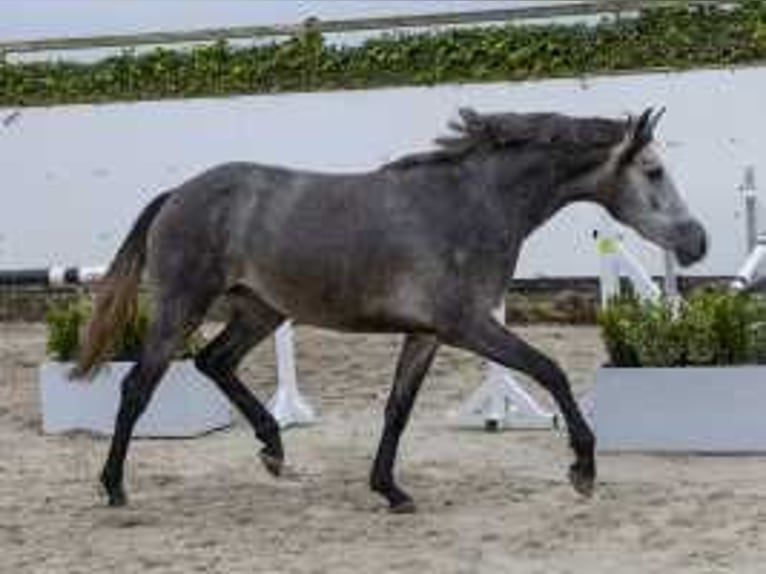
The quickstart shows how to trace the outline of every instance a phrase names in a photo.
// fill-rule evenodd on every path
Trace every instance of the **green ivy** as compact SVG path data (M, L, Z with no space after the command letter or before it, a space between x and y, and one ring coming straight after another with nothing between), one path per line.
M283 42L242 48L219 42L186 50L170 50L161 48L141 54L131 51L90 64L59 61L16 63L0 60L0 105L19 106L82 102L218 96L237 94L364 88L399 85L430 85L439 83L517 80L659 68L685 69L697 66L741 64L766 61L766 0L748 0L731 9L699 5L644 9L639 18L604 21L597 25L509 25L480 28L462 28L430 33L388 35L372 39L360 46L341 46L326 43L320 33L312 29Z

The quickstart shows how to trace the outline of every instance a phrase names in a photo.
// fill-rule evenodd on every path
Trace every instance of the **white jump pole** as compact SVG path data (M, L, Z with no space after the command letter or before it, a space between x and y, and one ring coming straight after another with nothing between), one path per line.
M732 280L731 287L736 290L740 290L754 285L754 283L762 283L757 278L761 270L766 259L766 236L759 235L755 248L749 253L745 261L738 271L734 279Z
M480 428L493 431L503 429L550 429L556 427L556 415L541 406L523 387L505 367L492 362L487 362L483 381L467 400L451 417L455 425L462 428ZM493 314L498 321L505 323L505 303L497 308Z
M599 278L600 296L601 308L605 307L611 299L619 295L621 289L620 284L621 267L620 266L619 239L613 229L602 226L601 230L593 233L596 240L596 247L599 258Z
M68 285L83 285L94 282L104 275L106 271L106 266L75 267L53 266L49 268L14 270L0 270L0 285L11 286L38 285L57 287Z
M293 331L291 323L285 323L276 331L275 340L277 391L268 403L268 407L282 428L297 425L312 424L316 419L313 409L303 397L298 389L294 354ZM46 285L50 286L83 285L95 282L106 273L106 266L71 267L53 266L46 269L0 270L0 285L18 286L27 285Z

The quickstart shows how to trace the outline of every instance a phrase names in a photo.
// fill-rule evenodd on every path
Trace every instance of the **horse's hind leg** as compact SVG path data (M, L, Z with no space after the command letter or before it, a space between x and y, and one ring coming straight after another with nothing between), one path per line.
M195 305L179 296L178 298L159 298L148 328L147 334L139 360L131 369L123 381L120 405L108 457L101 475L101 481L106 491L110 506L123 506L126 502L123 481L124 464L134 426L146 408L155 390L186 334L197 327L203 319L207 305Z
M400 438L408 420L415 399L426 373L432 362L439 344L435 337L423 335L407 335L397 365L394 383L386 405L384 429L372 470L370 480L371 488L386 498L392 511L400 513L412 512L416 509L412 498L396 484L393 474L393 468Z
M236 369L246 354L275 330L284 320L284 316L262 302L254 293L241 288L226 294L232 306L232 318L221 333L199 352L195 359L198 369L210 377L250 423L256 435L264 444L260 457L269 472L277 476L281 471L284 455L278 423L271 414L239 379L236 374Z

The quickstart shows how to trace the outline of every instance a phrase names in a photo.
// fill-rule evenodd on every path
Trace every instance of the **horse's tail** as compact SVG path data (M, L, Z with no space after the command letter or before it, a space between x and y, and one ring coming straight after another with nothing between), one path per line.
M128 321L134 318L137 311L137 297L140 280L146 257L146 238L152 223L169 196L169 192L165 192L153 199L141 213L120 247L107 272L98 285L94 309L79 349L76 364L71 373L72 377L78 378L90 375L106 360L113 347L117 335Z

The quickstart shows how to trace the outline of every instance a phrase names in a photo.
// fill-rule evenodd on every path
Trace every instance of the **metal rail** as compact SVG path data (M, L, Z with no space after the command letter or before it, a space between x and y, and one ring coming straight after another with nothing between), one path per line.
M324 21L313 18L299 24L258 25L212 28L184 31L160 31L143 33L78 37L68 37L0 42L0 55L53 51L127 47L146 45L167 45L171 44L266 38L275 38L299 34L309 29L324 33L344 33L366 31L387 30L446 25L475 24L510 21L593 16L603 14L622 14L634 12L642 8L678 5L680 0L595 0L512 8L473 11L331 20ZM742 0L688 0L687 5L734 6Z

